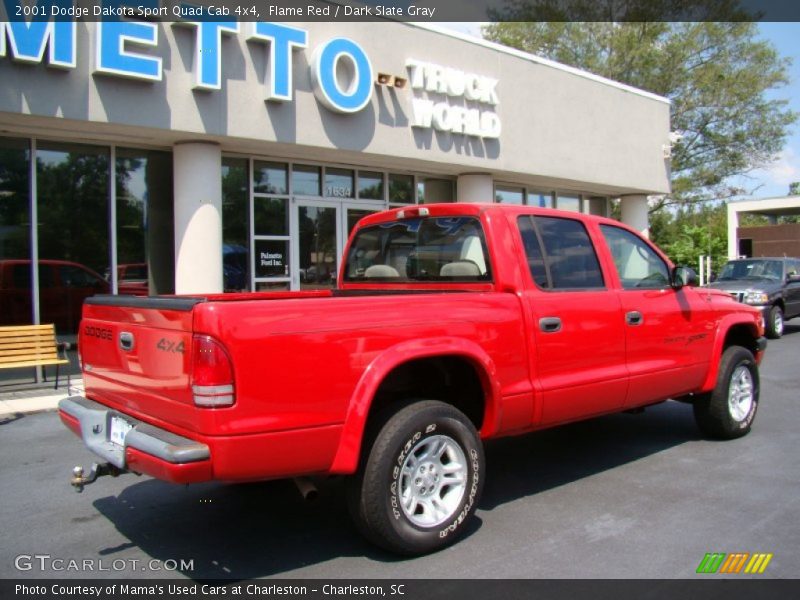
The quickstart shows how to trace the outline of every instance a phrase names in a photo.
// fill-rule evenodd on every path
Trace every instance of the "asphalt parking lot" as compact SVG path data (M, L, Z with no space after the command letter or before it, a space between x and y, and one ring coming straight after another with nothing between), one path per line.
M259 484L174 486L144 477L103 478L79 495L67 483L75 464L89 465L93 458L51 412L6 419L0 426L0 472L2 476L0 577L261 578L696 578L695 570L707 552L763 552L775 555L762 577L798 578L800 569L800 323L789 322L784 339L771 342L762 369L761 403L752 434L732 442L714 442L701 439L688 405L668 401L639 415L620 414L487 445L487 483L475 524L461 543L435 555L403 561L370 546L359 537L347 517L341 480L326 482L316 502L303 502L291 481ZM53 570L53 559L89 561L94 570ZM191 561L191 567L171 571L171 562ZM38 554L49 559L25 559Z

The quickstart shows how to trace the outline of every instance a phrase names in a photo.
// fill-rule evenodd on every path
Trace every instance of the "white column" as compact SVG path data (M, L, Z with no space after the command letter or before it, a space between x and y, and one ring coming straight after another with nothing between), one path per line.
M222 242L221 152L217 144L192 142L176 144L173 149L174 183L175 267L175 290L177 294L218 293L223 291Z
M483 202L490 203L494 201L494 183L491 175L483 173L474 173L472 174L463 174L458 176L457 185L457 202Z
M649 238L649 208L646 195L630 195L621 197L621 221L638 231L644 236Z
M728 259L730 260L738 258L738 239L737 232L739 224L738 212L730 201L727 205L727 218L728 240Z

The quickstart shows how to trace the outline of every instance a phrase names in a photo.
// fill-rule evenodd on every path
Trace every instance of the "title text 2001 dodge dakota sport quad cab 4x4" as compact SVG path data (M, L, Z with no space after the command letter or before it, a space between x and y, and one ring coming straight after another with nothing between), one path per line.
M78 469L73 482L79 488L102 472L128 470L172 482L240 481L336 474L347 474L350 509L359 528L370 540L397 553L416 554L437 550L457 538L476 509L486 475L482 441L679 398L693 403L698 426L709 436L734 439L749 432L759 402L759 364L766 346L759 310L736 302L726 292L690 287L691 271L673 267L660 251L629 228L613 220L545 209L491 205L447 204L392 210L364 218L353 231L335 290L175 297L97 296L86 301L80 335L86 397L68 397L60 402L60 417L104 462L85 478Z

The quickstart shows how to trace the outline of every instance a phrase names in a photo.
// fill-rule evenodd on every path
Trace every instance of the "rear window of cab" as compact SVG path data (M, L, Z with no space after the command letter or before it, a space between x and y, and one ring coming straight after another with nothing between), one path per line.
M348 253L344 277L346 282L371 282L378 281L390 283L429 282L492 282L491 268L484 233L480 221L474 217L421 217L394 221L366 227L358 231Z

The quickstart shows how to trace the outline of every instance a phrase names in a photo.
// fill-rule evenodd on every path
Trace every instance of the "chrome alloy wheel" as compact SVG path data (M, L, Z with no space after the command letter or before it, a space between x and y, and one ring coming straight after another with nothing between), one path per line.
M779 308L774 310L773 321L772 326L773 330L777 336L781 336L783 334L784 326L784 322L783 315Z
M740 422L744 420L750 412L754 401L754 387L752 374L748 368L743 365L739 365L733 372L729 386L728 395L728 402L730 415L735 421Z
M451 437L444 435L435 435L421 440L410 450L402 465L400 477L400 501L403 512L414 525L427 528L437 526L453 516L465 494L468 475L468 465L466 457L462 449Z

